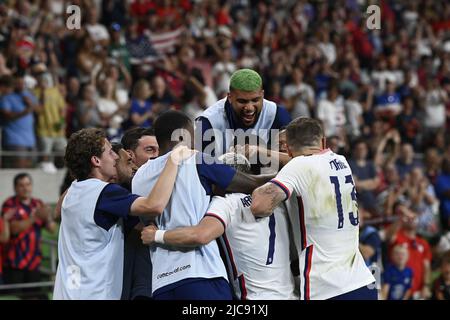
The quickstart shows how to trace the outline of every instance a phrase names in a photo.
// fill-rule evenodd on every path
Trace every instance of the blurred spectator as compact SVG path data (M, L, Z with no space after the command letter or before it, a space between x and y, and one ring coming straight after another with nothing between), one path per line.
M76 63L77 63L77 69L79 77L81 83L84 84L91 81L91 76L93 71L100 69L103 61L104 57L101 46L95 46L95 42L91 39L89 35L84 35L78 47Z
M414 150L412 145L408 143L403 143L401 147L399 158L396 162L397 169L401 178L404 178L406 174L409 174L412 170L413 168L418 167L422 167L422 162L416 159L415 160L415 155Z
M446 91L441 88L437 79L428 79L426 83L425 90L423 94L424 102L424 106L425 116L423 120L423 124L426 131L427 136L434 133L438 129L444 127L446 119L446 111L445 106L448 101L448 97Z
M5 160L7 167L20 168L30 168L32 163L30 155L24 155L19 153L34 151L36 146L36 140L34 124L34 118L33 113L40 109L38 101L34 95L25 88L24 80L23 76L16 74L13 79L9 76L2 78L4 89L4 94L0 104L0 113L5 120L2 146L5 151L14 151L18 152L17 156L7 157Z
M372 161L369 160L367 143L363 140L359 140L353 144L353 156L349 162L350 167L351 167L358 196L358 201L362 207L372 214L377 214L377 209L375 203L375 192L380 182L378 175Z
M345 125L346 125L346 118L344 106L344 102L343 98L339 94L338 87L335 85L331 85L327 92L326 98L319 101L317 108L317 118L323 121L325 134L328 138L328 136L336 135L341 136Z
M438 202L435 193L434 188L424 176L422 168L416 167L410 173L407 180L407 184L406 193L411 204L411 208L418 213L418 222L417 233L428 239L434 236L436 236L439 231L439 219L436 219L438 215L437 208Z
M364 210L361 210L358 215L359 219L359 229L360 227L359 236L359 248L362 255L367 266L375 266L382 267L379 263L381 260L381 239L376 228L370 225L365 224Z
M313 110L315 102L314 92L312 87L308 84L303 81L303 71L299 68L294 68L291 74L291 81L284 88L282 94L284 100L284 104L289 112L292 119L294 119L300 116L305 116L309 117L313 114L314 110Z
M377 201L378 209L382 212L385 217L389 217L393 215L394 205L400 198L403 199L403 195L406 189L406 181L401 179L398 173L397 169L395 165L391 163L387 163L383 168L384 183L384 187L382 191L377 195Z
M0 214L0 285L4 284L3 277L3 245L9 241L10 237L10 220L14 214L15 213L11 210L7 212L1 216Z
M107 136L111 139L119 135L119 131L124 120L124 110L120 106L117 101L114 89L114 80L110 78L106 78L101 82L99 84L99 96L97 104L102 120L107 123Z
M5 246L4 250L5 254L4 265L4 279L6 284L34 282L39 282L42 276L39 270L42 258L41 245L41 229L44 227L51 232L56 231L56 226L51 216L49 207L40 200L32 197L32 183L31 176L26 173L19 173L14 178L14 185L15 195L9 198L3 203L2 210L2 216L9 216L13 211L13 215L10 221L10 239ZM33 294L33 289L23 289L24 298L29 298L33 297L44 298L41 294Z
M152 104L149 99L151 92L149 83L144 79L140 79L135 83L133 90L133 97L131 101L131 105L129 113L132 127L133 126L150 127L155 117L152 111Z
M431 183L435 184L436 180L437 177L441 169L441 165L442 159L440 155L439 156L438 149L430 147L432 148L427 148L425 152L424 163L425 168L424 168L426 176L430 181Z
M156 116L163 112L168 110L172 107L175 102L174 96L170 93L164 80L161 76L156 76L151 80L151 85L153 92L150 98L153 106L152 109Z
M433 288L433 295L432 299L437 300L450 300L450 251L447 251L442 258L441 262L440 271L440 276L434 281Z
M194 68L191 73L187 78L184 89L183 104L183 111L194 121L208 106L213 104L217 101L217 97L211 87L206 84L202 73L200 69Z
M445 230L450 230L450 161L448 158L443 160L442 165L442 172L437 176L435 184L436 193L440 202L440 215L442 227Z
M390 253L396 245L404 245L408 249L409 257L407 264L413 271L413 280L411 288L413 299L428 299L430 296L430 291L431 261L432 257L430 247L426 240L417 235L417 231L419 220L418 214L404 204L397 204L395 211L398 212L399 220L390 227L392 229L388 232L393 236L387 236L387 240L390 245Z
M126 151L130 153L134 164L139 167L146 163L149 159L156 158L159 153L159 148L154 132L153 128L149 128L135 127L137 128L132 128L126 131L121 139L121 143Z
M406 142L414 146L414 147L418 147L419 143L421 137L419 135L421 127L420 124L420 120L418 117L416 110L417 110L414 99L410 96L406 96L403 100L403 109L396 119L396 127L400 134L404 142Z
M37 75L38 83L33 93L39 100L41 107L37 114L37 135L39 139L40 148L43 152L41 167L46 173L56 173L57 170L54 163L54 160L51 156L52 151L60 152L64 152L67 142L65 135L66 119L66 103L59 89L55 84L51 74L41 69L41 73Z
M386 90L380 95L376 99L375 112L379 117L386 118L391 118L397 116L402 110L401 99L400 95L396 91L396 84L392 81L387 80L386 83Z
M347 124L346 131L348 135L351 140L355 140L357 138L361 135L361 128L363 125L363 108L361 104L358 100L358 94L357 90L352 89L348 89L344 94L344 106L347 119Z
M406 266L409 256L407 247L402 244L397 244L392 248L391 257L392 264L389 265L383 273L383 284L381 293L383 300L406 300L410 299L412 293L411 289L413 277L413 272L411 268Z
M98 105L97 93L95 87L89 84L87 84L82 87L81 92L81 97L78 102L76 115L81 128L86 128L105 127L107 124L106 120L103 119Z

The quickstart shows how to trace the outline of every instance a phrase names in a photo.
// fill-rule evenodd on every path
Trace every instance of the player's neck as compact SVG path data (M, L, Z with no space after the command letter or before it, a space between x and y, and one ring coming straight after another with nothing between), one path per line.
M302 149L297 152L293 153L294 157L301 156L307 156L316 154L320 153L325 149L323 149L320 147L308 147Z

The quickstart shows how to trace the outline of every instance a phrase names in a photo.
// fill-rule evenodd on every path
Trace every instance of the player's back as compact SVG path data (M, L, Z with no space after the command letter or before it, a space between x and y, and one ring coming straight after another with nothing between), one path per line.
M222 277L226 279L226 271L219 254L218 248L215 242L195 248L176 248L160 244L151 246L150 251L153 269L152 280L152 292L160 288L188 278L211 278ZM210 198L206 193L199 179L196 167L196 160L194 156L180 164L172 195L162 215L157 218L156 222L159 228L165 230L175 229L180 227L197 225L201 220L206 212L209 204ZM139 168L132 181L132 192L144 196L148 195L163 170L170 153L149 161Z
M214 197L208 210L208 215L213 215L220 218L226 227L224 237L228 245L226 249L229 256L236 268L234 287L236 296L242 299L258 300L267 299L298 299L294 293L294 280L290 268L290 243L288 221L286 210L283 204L276 208L273 215L263 218L255 218L250 210L252 200L250 195L239 193L234 193L221 197Z
M291 185L297 198L297 210L288 210L295 232L299 232L296 243L300 259L301 281L301 299L326 299L360 288L373 282L374 278L366 266L359 250L359 226L356 193L350 167L344 157L336 154L328 149L318 154L307 156L300 156L293 159L284 167L278 176L281 182Z

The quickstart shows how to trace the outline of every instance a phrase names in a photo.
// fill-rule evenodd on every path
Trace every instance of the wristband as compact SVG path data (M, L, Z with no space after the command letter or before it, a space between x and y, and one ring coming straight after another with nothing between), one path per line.
M166 230L157 230L155 233L155 241L154 239L155 243L165 244L164 243L164 232L165 234Z

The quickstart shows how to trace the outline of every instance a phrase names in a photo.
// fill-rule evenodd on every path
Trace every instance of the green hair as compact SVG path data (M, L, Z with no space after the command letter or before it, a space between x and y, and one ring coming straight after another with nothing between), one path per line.
M230 90L237 90L249 92L261 90L262 86L262 79L260 75L256 71L249 69L239 69L232 74L230 81Z

